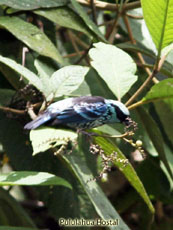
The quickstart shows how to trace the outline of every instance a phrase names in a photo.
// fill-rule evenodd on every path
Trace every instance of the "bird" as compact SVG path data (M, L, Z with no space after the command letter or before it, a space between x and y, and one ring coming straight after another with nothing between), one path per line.
M34 120L28 123L24 127L24 129L32 130L37 128L43 125L54 126L54 127L62 125L79 130L83 130L97 127L105 124L120 123L124 123L127 127L130 122L130 115L129 111L125 105L121 102L116 100L106 99L100 96L82 96L76 97L68 98L55 102L48 106L47 109Z

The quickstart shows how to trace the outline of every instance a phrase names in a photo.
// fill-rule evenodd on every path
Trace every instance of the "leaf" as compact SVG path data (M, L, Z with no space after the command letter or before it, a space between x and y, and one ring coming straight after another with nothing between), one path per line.
M118 213L113 207L103 192L95 181L93 180L90 181L92 173L89 169L84 158L84 156L81 150L77 150L79 151L73 151L73 154L67 155L62 155L63 158L69 166L78 179L89 198L94 206L97 213L103 220L114 219L114 220L118 219L120 223L116 226L108 226L106 227L112 230L129 230L128 226L125 223L121 218Z
M71 185L65 180L64 179L49 173L43 172L24 171L13 171L15 172L6 173L2 173L0 176L0 186L9 186L7 185L13 186L17 185L36 186L41 186L52 185L56 185L67 186L65 187L71 188Z
M5 5L16 9L25 10L30 10L39 8L43 7L44 8L48 8L60 6L65 5L71 1L69 0L0 0L0 5Z
M130 26L132 32L133 30L133 36L136 41L140 44L145 47L146 50L149 50L156 54L157 52L157 50L149 32L146 24L144 19L140 19L136 20L136 18L128 18L128 19ZM143 16L143 13L141 8L137 8L139 9L134 9L127 12L130 14L136 16ZM120 25L124 31L128 34L128 32L123 20L123 19L120 18Z
M173 172L173 157L172 150L169 146L168 148L168 145L164 144L164 147L168 161L172 172ZM160 162L160 166L165 174L169 182L170 186L170 190L173 191L173 181L168 171L163 162Z
M29 230L34 229L32 230L37 230L37 229L34 223L25 210L10 194L9 192L1 188L0 189L0 198L1 196L0 203L0 214L1 212L0 218L0 222L3 230L8 229L3 226L3 225L16 226L21 226L22 230L26 227L31 228L27 230Z
M47 10L47 9L38 10L34 11L34 13L42 16L63 27L73 29L82 32L88 36L92 38L94 35L94 33L88 29L88 27L77 13L70 8L68 7L59 7L56 9L51 9Z
M71 0L71 4L72 4L76 11L83 20L89 29L102 41L107 42L103 35L98 28L88 16L85 12L81 5L75 0Z
M119 99L123 97L129 90L134 83L135 83L137 79L137 75L134 75L136 71L136 65L132 58L126 53L120 49L112 45L110 45L99 42L94 44L95 48L90 49L89 54L92 60L90 64L94 67L101 77L106 83L111 90L116 96Z
M34 64L38 72L38 74L42 83L44 94L44 95L48 101L48 96L51 95L52 91L51 85L51 81L50 78L53 73L58 68L54 68L52 65L52 61L51 63L52 60L46 57L42 57L44 56L40 57L36 59L35 58ZM53 94L52 95L53 97Z
M0 26L2 26L10 32L16 37L32 49L44 56L46 56L52 58L56 61L62 64L63 64L64 61L56 47L54 45L44 33L35 26L30 23L26 22L21 19L17 17L13 17L4 16L0 17Z
M54 148L57 146L61 145L66 144L70 141L72 141L76 140L77 136L78 135L74 132L70 130L60 129L48 128L44 127L39 129L33 130L30 132L30 139L32 143L33 151L33 155L38 154L36 153L44 152L49 149Z
M158 115L162 123L163 127L164 130L167 135L167 136L171 143L173 143L173 118L173 97L172 99L160 101L156 101L154 104L155 107Z
M173 9L173 0L163 0L159 1L151 0L141 0L144 17L146 23L151 35L154 42L158 50L160 50L172 43L173 39L173 30L172 26L173 22L173 13L172 15Z
M55 95L53 96L58 97L64 95L68 95L79 87L80 84L84 81L84 77L87 73L89 69L88 67L84 67L75 65L70 65L72 66L66 66L55 72L51 77L51 92Z
M9 159L14 168L18 171L33 171L48 172L52 174L56 175L65 179L73 186L73 190L63 186L34 186L34 191L36 191L38 199L39 200L43 201L46 206L53 217L57 220L61 217L67 218L74 217L74 218L78 217L81 209L85 209L85 207L88 203L88 198L85 202L85 204L81 202L79 193L85 193L82 188L78 184L76 179L69 169L62 163L62 159L59 160L60 156L56 157L49 150L43 154L38 154L33 157L32 154L32 148L28 140L28 136L24 132L23 127L18 122L13 119L8 119L5 114L0 111L0 142L3 146L3 148ZM9 215L12 213L9 209L7 216L9 220ZM90 219L94 216L89 212L89 217ZM18 226L22 226L20 222L19 222ZM1 209L4 205L0 205ZM23 217L20 213L20 217L23 218ZM61 199L57 199L58 196Z
M42 92L42 84L39 78L32 72L26 68L12 60L8 58L4 57L3 58L0 54L0 62L6 65L12 69L14 70L25 78L38 89Z
M36 228L22 227L17 227L5 226L0 226L0 230L39 230Z
M154 209L151 202L149 198L141 181L137 175L134 169L130 163L128 163L125 167L122 162L121 164L120 162L115 160L114 163L124 175L130 183L143 199L147 205L151 213L154 213ZM109 156L111 154L114 152L118 153L117 154L117 158L119 158L123 160L126 160L126 158L117 146L110 141L104 138L100 137L96 137L94 138L96 143L97 144L104 150L105 154Z
M0 106L8 105L12 99L13 95L14 97L15 91L14 90L8 89L0 89Z
M163 80L157 84L154 85L142 100L142 101L146 103L151 102L153 102L159 100L169 99L173 98L173 79L166 79L164 80Z
M136 110L138 114L140 117L141 121L143 124L150 138L153 143L153 144L159 155L160 159L164 164L168 171L171 177L173 178L173 173L170 167L166 154L164 150L164 142L159 128L158 127L158 126L149 114L143 109L139 107L137 107Z
M155 58L155 56L152 51L143 47L138 44L122 43L119 44L116 44L117 47L122 49L132 51L137 53L138 52L139 52L148 56L152 58Z

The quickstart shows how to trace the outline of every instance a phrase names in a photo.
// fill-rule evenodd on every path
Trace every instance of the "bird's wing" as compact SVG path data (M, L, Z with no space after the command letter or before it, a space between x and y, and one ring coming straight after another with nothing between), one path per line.
M106 104L102 102L90 103L85 102L81 102L81 103L73 105L73 106L60 112L57 116L56 118L63 123L68 123L75 122L82 123L88 121L93 121L97 119L103 115L106 112L107 106Z
M105 113L107 109L107 105L103 102L99 102L91 103L83 102L79 104L76 104L74 107L74 111L75 109L76 113L80 114L80 116L88 120L95 120L102 116L104 113L105 115Z

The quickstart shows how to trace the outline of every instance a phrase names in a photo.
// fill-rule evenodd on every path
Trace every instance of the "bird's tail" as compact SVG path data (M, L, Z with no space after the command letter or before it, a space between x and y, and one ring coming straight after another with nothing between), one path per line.
M34 120L28 123L24 126L24 129L29 129L27 130L35 129L41 125L49 121L51 118L50 114L46 113L43 114L39 116Z

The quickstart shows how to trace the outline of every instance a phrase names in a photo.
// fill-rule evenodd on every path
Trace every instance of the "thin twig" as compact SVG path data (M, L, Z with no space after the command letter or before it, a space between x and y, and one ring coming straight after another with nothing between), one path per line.
M97 18L96 13L95 0L90 0L90 5L92 10L92 14L93 20L97 26Z
M74 40L82 47L86 49L88 49L89 45L80 39L79 36L75 35L77 34L72 33L71 35L72 35Z
M8 107L0 106L0 110L4 111L5 112L9 112L17 114L22 115L26 114L28 112L25 110L20 110ZM36 108L40 107L42 103L40 102L39 102L35 104L30 105L33 107L31 108Z
M115 35L117 31L117 27L119 19L121 15L121 12L118 12L114 21L114 23L112 27L112 29L110 33L110 35L108 35L108 42L111 44L113 44L115 37Z
M74 41L73 33L69 30L67 30L67 32L73 47L76 52L79 56L81 56L80 51L77 45L75 39Z
M29 103L31 102L27 102L27 106L25 107L27 107L27 111L31 119L33 120L37 118L37 115L35 114L33 106Z
M7 107L0 106L0 110L4 111L5 112L10 112L15 113L20 115L24 115L26 112L26 110L19 110Z
M134 94L126 103L125 105L127 106L133 102L144 89L152 79L160 70L163 64L166 57L164 55L160 60L158 64L159 65L154 65L153 71L152 72L140 87ZM140 101L140 105L143 104L145 104L141 102L143 101ZM134 105L133 105L132 104L131 108L133 107L134 109ZM138 104L139 107L139 102L137 102ZM135 107L137 107L136 105Z
M133 15L132 15L128 13L125 14L130 18L142 20L140 19L143 19L143 16Z
M74 52L76 53L67 54L69 55L64 55L63 58L71 58L79 55L77 54L79 53ZM86 52L84 51L83 51L78 52L82 55Z
M23 47L22 52L22 66L25 66L26 57L26 53L30 50L26 47ZM23 76L21 74L19 81L22 81L23 80Z
M124 22L125 23L129 36L130 40L132 44L136 45L136 41L133 36L133 35L129 22L127 15L125 15L123 16ZM145 65L145 62L143 57L141 53L139 52L137 52L137 56L138 56L140 62ZM149 68L148 67L144 67L144 68L148 75L151 75L151 72ZM153 78L152 79L155 84L159 82L155 77Z
M119 6L121 5L117 4L114 4L101 1L97 1L97 0L95 2L95 7L101 10L117 11ZM135 1L137 2L134 2L126 4L125 8L124 9L125 11L135 9L141 7L141 5L140 1ZM90 3L89 1L85 0L77 0L77 2L85 6L89 7Z
M87 56L89 51L92 46L92 42L90 45L85 51L79 60L75 62L75 64L79 64L85 57L86 59L86 60L88 63L89 66L90 64L89 60L87 60Z

